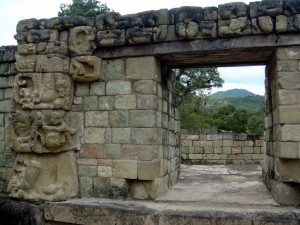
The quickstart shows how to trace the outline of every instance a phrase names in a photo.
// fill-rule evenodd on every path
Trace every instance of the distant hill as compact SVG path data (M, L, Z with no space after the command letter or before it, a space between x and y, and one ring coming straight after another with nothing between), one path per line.
M243 89L230 89L232 90L223 91L219 91L211 95L211 96L216 97L243 97L249 96L253 96L257 95L247 90Z
M265 103L264 100L264 96L257 95L247 90L243 89L230 89L232 90L224 91L220 91L213 94L209 96L208 101L205 107L205 109L209 112L213 112L217 110L219 108L223 106L229 105L233 105L238 109L244 109L248 111L249 112L253 112L258 110L264 107Z

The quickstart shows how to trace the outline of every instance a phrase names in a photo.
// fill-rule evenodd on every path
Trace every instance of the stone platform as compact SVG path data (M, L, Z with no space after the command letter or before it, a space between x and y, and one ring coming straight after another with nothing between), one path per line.
M256 225L269 224L267 225L300 224L300 209L296 207L286 207L280 206L275 202L262 181L261 168L259 165L245 165L241 166L233 165L223 166L190 166L182 165L181 178L179 182L153 202L148 201L116 200L89 198L73 199L65 202L47 203L44 212L44 216L47 220L46 225L65 225L69 224L92 225L104 224L105 225L125 225L129 224L164 225L170 224L175 225L179 225L183 224L192 225L206 224L213 225L230 225L235 224Z

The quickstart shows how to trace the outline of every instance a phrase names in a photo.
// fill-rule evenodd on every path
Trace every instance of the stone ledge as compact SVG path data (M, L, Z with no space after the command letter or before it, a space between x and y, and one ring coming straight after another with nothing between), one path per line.
M75 199L64 202L56 203L46 203L44 215L46 220L66 223L79 224L124 224L136 224L161 225L172 224L176 225L183 224L191 224L189 225L204 224L253 224L260 225L268 223L276 225L290 224L295 225L299 223L299 219L300 213L299 209L288 207L272 207L268 206L262 207L253 206L248 208L219 206L204 206L199 203L194 204L188 203L160 203L141 201L110 200L106 199Z

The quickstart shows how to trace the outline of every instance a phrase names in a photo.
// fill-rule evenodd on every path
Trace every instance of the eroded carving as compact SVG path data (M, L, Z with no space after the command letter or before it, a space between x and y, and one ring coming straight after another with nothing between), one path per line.
M99 46L109 46L120 45L124 45L125 43L125 30L108 30L104 31L101 31L97 32L97 41Z
M73 93L73 86L72 81L70 77L66 75L58 73L48 73L44 74L40 73L30 73L28 74L18 74L15 78L13 86L13 93L12 104L15 109L61 109L70 110L71 108Z
M19 72L33 72L34 70L37 56L34 54L26 55L16 54L16 64L15 62L16 67Z
M91 55L93 51L96 47L95 42L96 32L94 28L87 26L81 26L73 28L72 28L70 32L70 38L69 43L70 47L69 47L71 52L76 55Z
M70 72L69 72L72 77L75 81L87 82L94 81L98 80L100 76L100 69L101 59L95 56L79 56L71 59Z
M49 58L45 55L38 55L37 58L36 68L36 72L53 72L68 73L69 69L70 59L68 58L63 59L58 57L55 57Z
M62 153L57 155L51 155L41 156L33 154L18 154L13 170L13 176L9 183L8 188L11 197L22 199L35 200L64 200L68 197L76 196L78 191L78 185L76 167L76 158L74 152L70 152L66 153Z
M248 18L246 17L240 17L236 19L224 20L219 20L219 36L223 37L230 36L236 36L247 35L251 34L251 24Z
M9 144L11 149L17 152L54 153L64 151L79 149L80 127L79 123L80 119L77 113L71 112L66 113L65 111L59 110L51 111L47 110L45 111L32 111L31 113L26 111L19 111L11 116L12 118L8 128Z

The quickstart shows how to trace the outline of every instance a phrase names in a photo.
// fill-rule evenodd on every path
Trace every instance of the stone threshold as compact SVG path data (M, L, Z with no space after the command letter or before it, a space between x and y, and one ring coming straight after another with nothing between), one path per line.
M63 225L68 224L92 225L101 224L123 225L130 224L164 225L169 224L175 225L188 224L188 225L209 224L215 225L220 224L242 224L251 225L270 224L275 225L290 224L295 225L300 223L300 209L295 207L287 207L267 205L262 206L256 205L244 206L246 205L220 205L212 206L202 205L201 202L196 203L186 202L175 202L169 203L126 200L116 200L100 198L81 198L79 199L74 199L63 202L52 202L46 203L44 210L44 217L49 225L59 224Z

